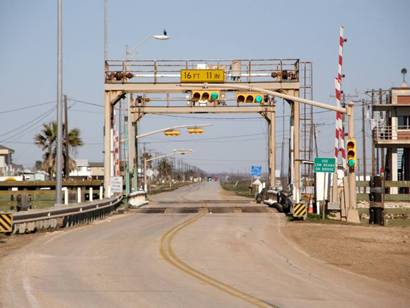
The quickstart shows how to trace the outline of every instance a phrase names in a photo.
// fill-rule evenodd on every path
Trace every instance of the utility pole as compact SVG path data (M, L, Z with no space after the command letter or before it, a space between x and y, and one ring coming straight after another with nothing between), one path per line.
M108 58L108 0L104 0L104 63Z
M362 146L363 172L363 178L365 182L367 179L366 157L366 142L365 123L365 101L366 100L362 99ZM365 185L363 189L364 191L362 192L366 193L366 187Z
M62 173L61 175L62 167L62 87L63 83L62 72L62 11L62 0L57 0L57 142L56 173L56 196L55 205L59 207L62 203Z
M68 123L68 104L67 95L64 95L64 144L63 142L64 148L64 175L65 179L68 179L69 175L69 150Z

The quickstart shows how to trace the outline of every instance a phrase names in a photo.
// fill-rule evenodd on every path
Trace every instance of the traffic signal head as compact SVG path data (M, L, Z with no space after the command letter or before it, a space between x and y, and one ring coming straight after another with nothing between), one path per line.
M192 95L191 100L194 102L203 101L214 102L219 100L220 98L220 91L214 90L201 91L197 90L199 91L192 91Z
M356 164L356 143L355 139L349 139L346 146L347 150L347 164L349 168L354 168Z
M203 128L197 127L188 127L187 129L189 134L203 134L204 132Z
M165 131L164 132L165 136L179 136L181 134L180 131L174 129L170 129Z
M268 97L263 95L263 94L258 93L244 92L239 92L236 94L237 102L238 103L256 103L260 104L268 102Z

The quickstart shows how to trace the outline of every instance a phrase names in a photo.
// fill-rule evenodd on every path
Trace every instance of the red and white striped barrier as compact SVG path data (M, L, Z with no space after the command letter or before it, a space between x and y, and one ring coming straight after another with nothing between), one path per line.
M336 112L335 140L335 157L337 163L339 153L340 151L342 158L342 163L345 168L346 164L346 154L344 142L343 114L339 112ZM336 106L341 107L342 92L341 87L342 80L343 76L342 74L343 54L343 45L346 40L343 36L344 32L344 28L340 26L339 44L338 67L338 71L337 78L335 78L335 88Z

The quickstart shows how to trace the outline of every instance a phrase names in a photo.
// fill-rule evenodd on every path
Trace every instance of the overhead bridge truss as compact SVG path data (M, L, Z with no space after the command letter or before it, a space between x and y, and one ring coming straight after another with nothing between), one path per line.
M111 145L113 118L113 107L121 99L129 94L129 118L135 127L144 114L173 114L234 113L258 113L265 118L268 124L268 138L269 186L275 187L275 97L283 98L291 104L291 131L300 132L299 116L300 112L299 103L304 99L298 99L301 89L299 71L301 63L298 59L261 59L241 60L111 60L105 62L105 133L104 184L107 197L111 195L109 188L111 173ZM299 199L298 190L300 181L299 134L295 134L292 141L292 162L291 171L297 200ZM223 79L218 74L219 79L198 82L194 80L188 83L180 77L183 70L198 70L223 72ZM215 103L200 105L192 102L189 97L190 93L197 90L213 90L223 92L224 96ZM268 99L258 104L237 103L232 97L239 91L251 91L264 94ZM135 129L133 134L129 134L129 149L135 147ZM134 153L133 165L133 169L137 168L137 160ZM178 94L187 96L181 98Z

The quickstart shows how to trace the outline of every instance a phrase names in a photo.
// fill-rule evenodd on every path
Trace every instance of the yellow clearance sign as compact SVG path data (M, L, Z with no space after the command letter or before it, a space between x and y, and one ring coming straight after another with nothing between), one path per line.
M183 83L201 83L205 82L210 83L223 83L225 79L225 71L222 69L182 69L180 75L180 82Z

